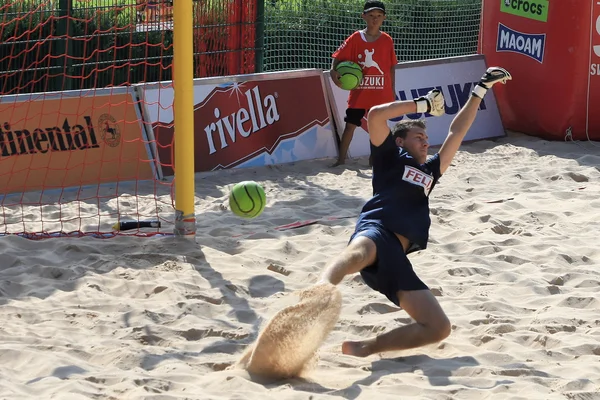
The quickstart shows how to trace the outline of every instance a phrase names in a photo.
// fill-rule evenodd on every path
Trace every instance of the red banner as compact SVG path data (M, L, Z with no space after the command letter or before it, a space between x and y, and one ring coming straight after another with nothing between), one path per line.
M586 111L588 124L587 128L590 139L596 140L600 140L600 113L597 112L600 110L600 0L595 0L593 4L591 42L591 52L590 50L591 61L589 71L590 75L588 93L588 105Z
M479 42L479 52L485 55L488 66L498 65L507 68L513 76L513 82L505 86L498 85L494 87L504 126L509 129L545 138L563 140L567 134L574 139L585 139L588 131L590 139L600 140L600 117L592 116L591 110L600 106L600 54L594 54L594 43L600 46L600 30L597 21L600 6L596 0L484 0Z
M271 154L282 141L299 136L316 126L323 126L330 123L320 74L296 79L277 79L261 81L249 81L215 86L204 99L195 105L194 119L195 141L195 172L208 171L235 167L265 152ZM164 175L172 175L174 147L173 138L173 121L166 123L154 123L154 130L157 140Z

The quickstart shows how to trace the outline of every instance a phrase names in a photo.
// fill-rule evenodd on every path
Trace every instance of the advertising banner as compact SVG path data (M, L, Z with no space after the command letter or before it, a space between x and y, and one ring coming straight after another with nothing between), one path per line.
M337 156L337 149L326 98L321 70L300 70L296 71L232 76L219 78L203 78L194 80L194 124L195 168L196 172L242 167L260 166ZM157 84L139 86L147 122L151 124L153 133L158 145L158 154L164 176L173 175L173 148L180 143L174 143L173 87L161 87Z
M0 194L80 186L121 181L150 179L154 177L145 139L142 135L141 115L132 95L134 89L123 88L0 96Z
M586 138L594 140L600 140L600 113L597 111L600 110L600 0L596 0L592 2L592 18L590 52L589 81L587 92L586 123Z
M479 52L485 55L488 65L499 65L509 70L514 78L511 84L499 88L496 94L504 126L509 129L549 139L564 140L566 136L575 139L582 139L588 136L600 139L600 120L591 110L598 107L598 65L600 58L594 51L594 45L600 44L600 25L596 26L599 5L597 0L484 0L479 41Z
M403 118L418 119L425 119L430 145L441 145L448 134L448 129L452 120L460 109L466 102L474 86L479 80L487 68L485 58L479 54L474 56L455 57L415 62L399 63L395 68L395 85L396 99L403 100L413 99L423 95L433 88L438 88L444 93L446 104L446 115L439 117L433 117L428 114L413 114L387 121L390 128L397 122ZM466 136L465 141L505 136L493 91L489 91L482 103L477 118ZM347 102L348 92L335 86L331 80L328 71L324 73L327 82L339 136L341 137L345 124L344 119ZM366 116L361 127L356 129L349 150L349 157L357 157L369 155L370 147L366 120Z

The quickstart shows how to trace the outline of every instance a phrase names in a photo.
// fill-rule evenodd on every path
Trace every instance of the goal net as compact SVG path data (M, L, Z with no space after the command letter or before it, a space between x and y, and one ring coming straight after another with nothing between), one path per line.
M151 126L142 123L144 107L132 82L171 80L172 36L171 3L161 1L147 11L134 1L116 0L0 0L0 235L19 234L29 238L90 235L108 237L118 233L152 235L161 232L173 232L172 178L162 176ZM123 222L123 228L134 222L131 230L115 230L115 223ZM138 221L143 221L150 229L138 229Z
M175 208L174 117L173 53L174 43L173 0L0 0L0 235L16 234L35 239L60 236L87 236L110 237L118 234L149 235L173 233L176 214ZM207 0L193 2L192 17L194 77L218 76L255 72L254 56L256 1Z
M173 0L0 0L0 235L17 234L34 239L61 236L84 236L111 237L117 234L151 235L173 233L174 219L173 66ZM364 26L360 16L364 0L206 0L193 2L194 74L195 78L308 68L329 68L332 53L351 32ZM481 0L399 0L387 2L388 16L383 29L394 37L399 60L410 61L476 53ZM132 230L115 230L117 222L129 223ZM172 136L160 136L167 130ZM136 221L146 224L141 229Z

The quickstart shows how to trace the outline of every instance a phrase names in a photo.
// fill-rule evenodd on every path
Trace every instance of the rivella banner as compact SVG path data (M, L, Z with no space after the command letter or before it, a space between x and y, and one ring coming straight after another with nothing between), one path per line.
M131 88L111 88L45 93L0 96L0 194L65 188L122 181L154 179L147 141L143 135L141 116Z
M337 149L321 70L316 69L232 76L194 79L194 126L195 172L233 168L261 166L337 156ZM158 146L158 155L164 176L173 175L174 159L174 138L173 89L162 84L143 85L138 87L144 106L145 120L150 124Z
M429 114L412 114L387 121L390 128L403 118L416 119L425 119L430 145L434 146L442 144L448 133L448 129L452 120L468 99L471 92L487 68L484 56L478 55L445 58L423 61L399 63L395 68L395 91L397 100L405 100L417 98L438 87L444 94L446 114L440 117L434 117ZM494 95L493 90L488 91L480 107L477 118L465 138L466 141L505 136L504 130ZM345 124L344 120L347 103L348 92L337 87L332 81L327 70L324 74L328 87L329 96L340 138ZM349 157L355 157L366 156L370 154L370 145L366 117L362 120L362 126L356 130L349 149Z

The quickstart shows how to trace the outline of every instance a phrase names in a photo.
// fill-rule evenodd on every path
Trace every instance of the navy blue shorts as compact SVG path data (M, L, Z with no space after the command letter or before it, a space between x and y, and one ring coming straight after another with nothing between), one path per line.
M410 262L405 253L401 243L395 234L376 222L366 222L357 227L355 233L350 237L350 243L355 237L364 236L370 239L375 243L377 255L375 262L371 265L361 270L361 275L366 284L373 289L385 295L390 301L399 306L399 301L397 295L397 291L405 291L428 290L428 286L416 275Z

